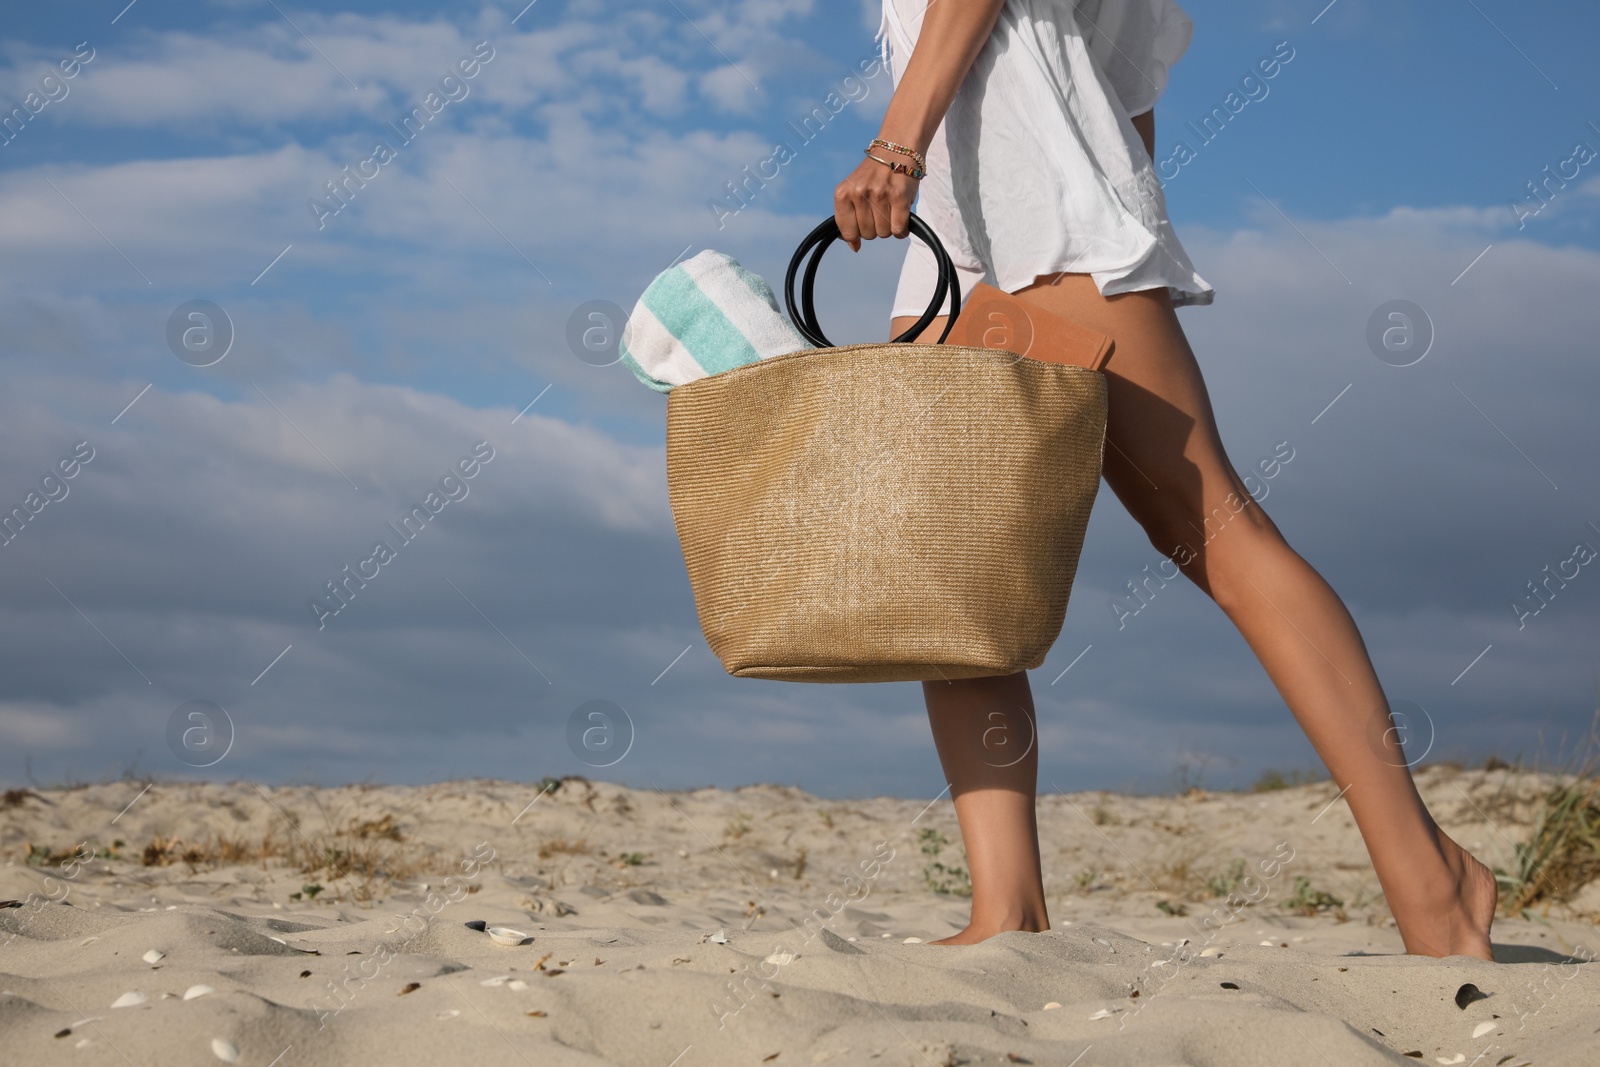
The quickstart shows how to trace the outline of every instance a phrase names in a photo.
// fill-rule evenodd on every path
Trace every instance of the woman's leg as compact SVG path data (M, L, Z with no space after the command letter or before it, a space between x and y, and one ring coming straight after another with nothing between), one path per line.
M1322 578L1286 544L1276 527L1252 499L1223 451L1199 367L1163 290L1102 297L1087 274L1058 274L1019 291L1017 296L1114 337L1115 349L1107 370L1109 401L1105 479L1159 551L1169 556L1236 624L1323 760L1356 819L1408 952L1436 956L1463 954L1492 959L1488 935L1498 893L1491 873L1439 830L1418 795L1391 727L1388 706L1359 633L1342 602ZM1207 524L1217 514L1229 519L1214 532ZM895 336L916 319L894 319ZM941 319L927 328L933 337L944 327Z
M1033 702L1026 672L1003 676L922 683L937 751L952 794L965 847L972 886L971 921L964 930L933 944L971 944L1007 930L1043 931L1049 927L1042 881L1035 814L1038 750Z

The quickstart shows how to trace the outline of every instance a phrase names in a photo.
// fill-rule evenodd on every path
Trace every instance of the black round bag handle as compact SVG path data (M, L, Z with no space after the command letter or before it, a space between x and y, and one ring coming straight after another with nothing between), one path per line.
M804 238L792 257L785 280L785 301L790 316L799 332L815 346L833 347L818 324L813 302L814 279L823 253L829 244L841 237L835 216L829 216ZM918 237L934 252L938 267L938 276L931 304L915 324L890 343L907 342L931 324L942 308L947 292L950 297L951 309L944 329L936 343L944 342L960 313L960 284L953 263L932 229L912 212L909 219L911 233ZM808 252L812 253L802 280L800 305L797 309L794 293L794 281L801 261Z

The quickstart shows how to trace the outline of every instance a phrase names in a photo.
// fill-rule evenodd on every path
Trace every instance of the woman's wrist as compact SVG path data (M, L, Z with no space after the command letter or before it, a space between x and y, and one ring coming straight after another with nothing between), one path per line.
M914 177L922 177L921 173L926 167L926 160L923 153L912 147L880 137L873 139L868 146L868 155L875 148L883 149L899 158L909 160L919 171Z
M894 116L887 116L876 136L880 139L913 149L920 155L925 156L932 139L932 130L925 130L925 124L897 120ZM937 122L933 128L937 128Z

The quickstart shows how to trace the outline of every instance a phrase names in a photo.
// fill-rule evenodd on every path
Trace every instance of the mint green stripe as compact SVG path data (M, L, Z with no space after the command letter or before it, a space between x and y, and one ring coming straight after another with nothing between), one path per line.
M641 300L661 323L688 351L693 359L709 375L758 361L759 355L747 339L683 270L674 268L660 275L645 291Z

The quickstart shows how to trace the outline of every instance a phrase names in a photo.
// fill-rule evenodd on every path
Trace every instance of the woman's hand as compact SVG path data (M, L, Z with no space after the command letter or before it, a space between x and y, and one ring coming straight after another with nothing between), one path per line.
M855 251L859 251L861 240L882 237L906 237L909 233L909 218L911 207L917 195L918 181L864 155L858 167L836 187L834 194L835 216L842 239ZM910 164L910 159L902 154L879 148L874 150L886 159Z

